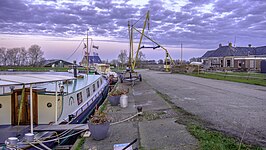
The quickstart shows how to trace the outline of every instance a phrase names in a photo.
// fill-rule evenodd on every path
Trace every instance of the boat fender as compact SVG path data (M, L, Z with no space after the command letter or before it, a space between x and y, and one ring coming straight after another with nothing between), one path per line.
M128 105L128 96L126 94L122 94L124 95L121 95L120 100L120 105L122 108L126 108Z

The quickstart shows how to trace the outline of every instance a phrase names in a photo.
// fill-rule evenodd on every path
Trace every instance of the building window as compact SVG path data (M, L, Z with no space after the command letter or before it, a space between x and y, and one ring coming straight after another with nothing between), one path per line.
M99 81L97 81L97 88L99 88Z
M97 91L96 90L95 88L95 84L93 84L93 92Z
M242 62L240 60L238 63L238 67L241 68L242 64Z
M250 60L250 68L255 68L255 64L254 60Z
M88 88L86 89L87 97L87 98L90 97L90 88Z
M100 84L102 84L102 78L100 78Z

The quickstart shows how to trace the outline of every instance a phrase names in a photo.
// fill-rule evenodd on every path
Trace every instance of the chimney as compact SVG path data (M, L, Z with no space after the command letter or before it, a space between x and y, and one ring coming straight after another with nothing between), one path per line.
M253 45L249 44L248 43L248 47L251 47Z
M230 47L232 47L232 43L231 42L227 45Z
M219 48L223 46L222 45L220 42L219 47Z
M74 77L77 77L77 66L76 61L73 61L73 67Z

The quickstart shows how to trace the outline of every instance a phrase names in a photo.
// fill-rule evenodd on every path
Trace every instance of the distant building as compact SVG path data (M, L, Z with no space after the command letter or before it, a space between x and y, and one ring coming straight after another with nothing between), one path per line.
M73 65L73 63L65 61L66 60L56 59L52 59L50 60L46 60L42 62L42 66L45 67L55 67L68 68Z
M266 46L258 47L252 47L249 43L249 47L233 47L231 42L227 46L223 46L220 44L218 48L215 50L207 51L201 58L204 66L208 68L225 69L233 69L254 70L260 70L261 68L261 63L265 61L266 61Z
M85 65L86 67L89 62L89 65L96 64L101 64L102 62L99 56L98 55L90 56L89 57L86 53L86 55L84 55L81 62L80 61L80 65L85 67Z
M142 60L141 59L140 64L145 65L156 65L157 64L155 60Z

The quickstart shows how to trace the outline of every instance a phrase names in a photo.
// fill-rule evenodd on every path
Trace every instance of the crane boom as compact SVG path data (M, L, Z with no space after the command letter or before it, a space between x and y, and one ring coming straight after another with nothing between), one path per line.
M142 30L140 39L138 47L135 58L133 64L132 69L134 70L136 63L139 51L141 49L141 45L144 34L145 29L148 21L149 21L149 10L146 15L146 16ZM136 27L132 26L133 29ZM148 26L149 28L149 24L148 22Z
M143 38L144 37L148 39L157 45L156 47L152 47L153 49L161 47L166 53L166 56L165 61L166 63L168 56L170 59L170 63L174 65L176 65L175 64L167 49L149 37L143 32L145 31L147 24L149 29L150 22L149 24L150 16L150 11L147 11L145 20L143 26L142 31L138 30L135 26L130 24L130 22L128 22L129 37L130 41L130 45L129 62L132 72L133 70L133 73L136 65L136 62L138 58L139 52L142 48L146 48L145 47L141 46ZM138 46L136 53L135 58L133 58L134 53L133 46L133 30L137 31L141 36L139 41Z
M162 46L158 43L143 33L139 31L139 30L134 27L133 27L135 31L136 31L141 34L148 39L160 47L164 50L167 52L165 53L168 53L170 59L174 66L175 64L167 49L166 48Z

